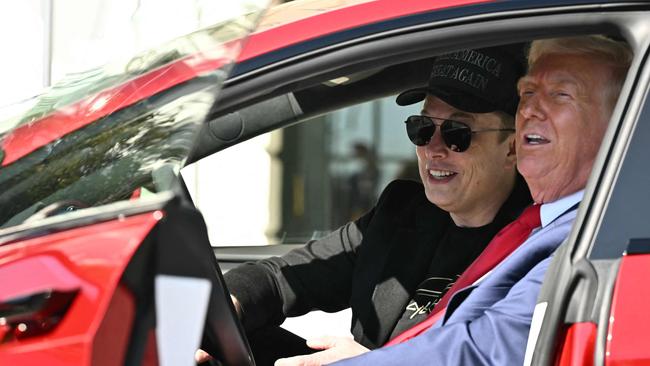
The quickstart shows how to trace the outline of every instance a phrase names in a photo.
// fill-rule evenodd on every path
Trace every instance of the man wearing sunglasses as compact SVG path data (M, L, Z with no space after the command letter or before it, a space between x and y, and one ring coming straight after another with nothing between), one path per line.
M282 340L292 338L276 328L287 316L297 316L315 309L336 311L351 307L353 314L352 332L355 339L326 338L309 342L311 349L324 350L308 356L327 362L330 352L337 352L329 360L352 356L362 350L377 348L426 317L458 277L477 257L496 233L515 218L531 200L526 186L516 173L514 147L514 115L518 99L515 87L516 81L524 72L522 47L501 47L460 51L436 57L428 85L401 93L396 100L402 106L424 101L421 115L408 117L406 123L407 135L415 145L422 184L409 181L394 181L385 189L374 208L359 219L344 226L323 239L310 242L303 248L291 252L281 258L274 258L242 266L226 273L225 279L239 309L258 364L268 364L280 357L314 352L300 339L296 348ZM304 359L281 359L277 364L300 364Z

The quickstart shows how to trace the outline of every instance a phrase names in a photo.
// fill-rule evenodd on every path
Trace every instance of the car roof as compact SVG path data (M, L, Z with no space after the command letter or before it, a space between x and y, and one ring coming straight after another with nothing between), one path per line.
M506 11L590 4L626 3L622 0L609 1L603 0L508 0L503 1L487 0L297 0L270 8L262 18L256 30L252 33L237 60L237 64L231 75L231 79L279 61L320 48L379 32L441 20Z
M284 47L343 31L374 23L381 22L405 16L444 9L494 1L495 0L425 0L419 1L385 0L300 0L286 3L270 8L263 16L255 32L250 35L249 41L238 58L239 63Z

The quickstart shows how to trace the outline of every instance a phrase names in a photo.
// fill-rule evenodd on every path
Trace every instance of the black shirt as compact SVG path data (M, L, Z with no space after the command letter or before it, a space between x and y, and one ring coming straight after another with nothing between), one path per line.
M390 338L394 337L425 319L434 307L460 276L465 269L474 261L487 245L491 239L502 226L493 222L484 226L476 228L459 227L452 224L447 229L442 239L437 246L436 250L429 268L427 277L418 285L412 298L408 303L401 317L395 327Z

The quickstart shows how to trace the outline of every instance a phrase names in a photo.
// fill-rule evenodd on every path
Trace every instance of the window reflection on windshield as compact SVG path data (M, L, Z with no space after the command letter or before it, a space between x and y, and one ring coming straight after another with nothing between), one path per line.
M18 224L50 204L73 199L78 202L77 207L90 207L141 196L143 191L154 193L170 189L174 175L189 152L199 118L193 116L203 116L210 106L212 93L196 92L190 95L167 103L163 95L157 100L142 102L130 109L115 113L49 144L26 157L0 170L0 220L4 227ZM153 105L161 103L157 108Z
M125 200L134 200L171 189L176 182L177 175L192 146L198 127L213 104L220 85L224 81L233 59L238 54L240 42L250 29L252 16L248 15L235 21L223 23L177 39L154 50L143 53L125 62L114 64L69 76L27 105L31 108L19 117L0 122L0 161L0 227L4 228L82 209Z

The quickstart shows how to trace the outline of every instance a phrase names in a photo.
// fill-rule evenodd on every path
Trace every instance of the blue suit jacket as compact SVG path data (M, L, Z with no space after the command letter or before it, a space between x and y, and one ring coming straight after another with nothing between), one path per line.
M568 235L576 214L575 209L558 218L550 224L531 235L522 245L500 264L478 285L469 287L460 291L452 297L444 318L423 334L401 344L376 350L362 355L335 363L342 366L363 365L371 366L394 365L522 365L532 316L543 278L551 259L551 255Z

